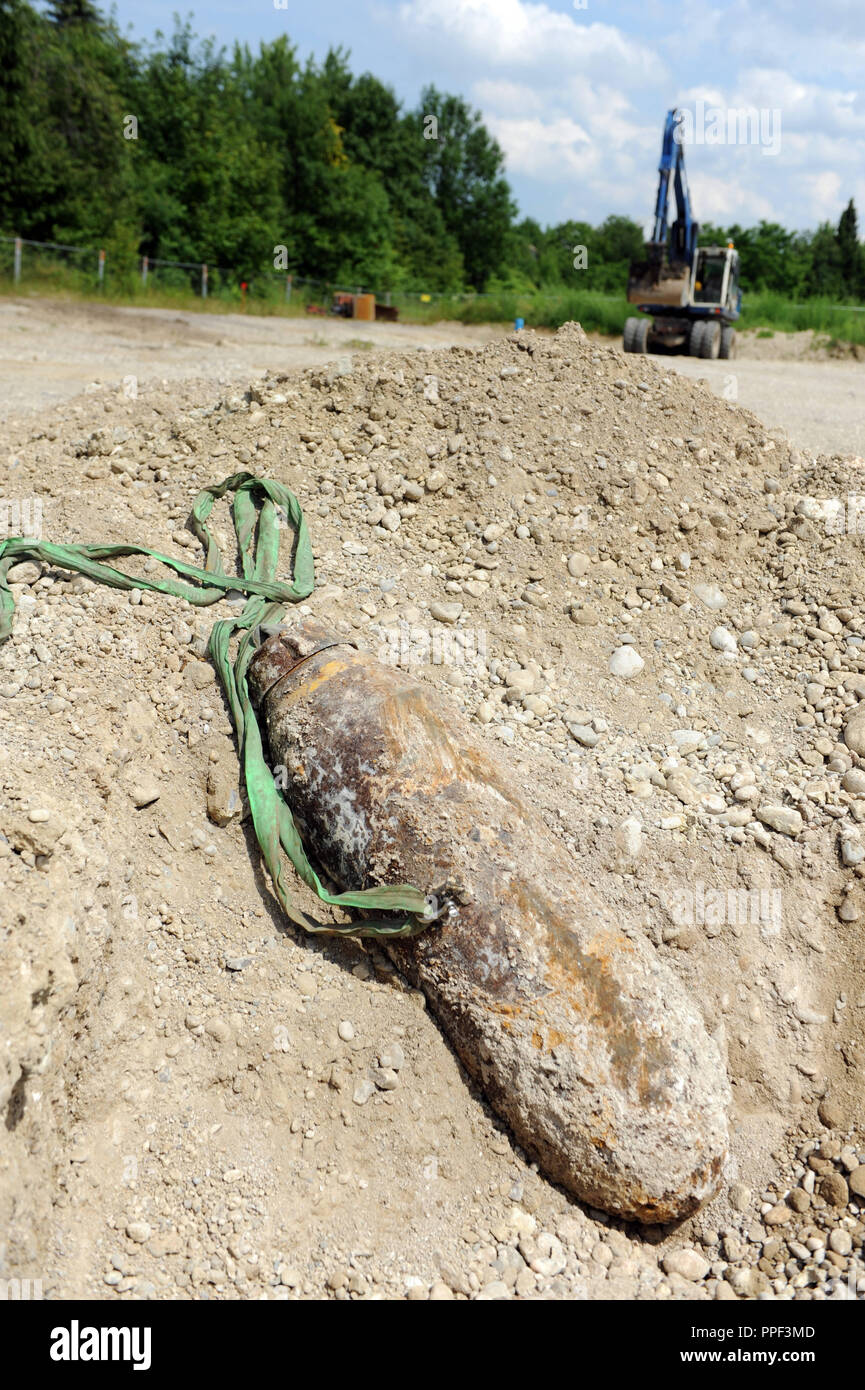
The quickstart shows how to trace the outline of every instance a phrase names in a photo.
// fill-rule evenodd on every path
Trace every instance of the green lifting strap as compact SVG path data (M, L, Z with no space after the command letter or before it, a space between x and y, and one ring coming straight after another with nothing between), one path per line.
M225 691L234 724L256 837L283 909L292 920L309 932L346 936L403 937L416 935L432 921L424 894L412 886L397 885L331 894L323 885L304 850L294 819L265 761L260 731L248 692L246 672L255 650L253 633L260 623L278 623L285 615L286 605L306 599L314 589L314 565L310 539L300 504L292 492L275 481L240 472L198 493L192 508L191 527L207 552L203 569L133 544L59 545L17 536L0 542L0 646L12 635L15 604L6 576L11 565L23 559L38 560L85 575L92 580L118 589L145 589L183 598L199 607L214 604L229 591L245 591L248 599L239 617L214 623L207 646ZM389 920L364 918L337 925L320 924L294 905L287 885L280 845L303 881L328 905L402 915ZM228 492L234 492L233 517L244 577L226 575L218 547L206 523L214 502ZM150 556L193 583L133 577L101 562L128 555ZM279 508L295 532L292 583L276 579L281 523ZM235 633L242 633L233 662L229 650Z

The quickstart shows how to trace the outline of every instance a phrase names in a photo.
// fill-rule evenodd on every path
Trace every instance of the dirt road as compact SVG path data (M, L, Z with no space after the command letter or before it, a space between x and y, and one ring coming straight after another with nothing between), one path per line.
M154 379L175 380L202 378L244 381L269 369L282 370L312 366L350 353L356 358L378 349L440 348L453 344L481 344L507 335L505 325L359 323L333 318L271 318L93 305L22 297L0 301L0 419L53 405L82 392L93 382L118 383L132 376L142 385ZM865 453L865 363L815 360L806 334L777 336L772 340L742 337L739 357L733 362L709 362L677 357L669 359L670 368L692 377L706 377L715 392L753 410L769 427L781 425L796 442L812 451Z
M346 354L364 355L375 349L403 350L448 347L451 343L480 344L505 335L505 327L443 323L428 326L354 322L334 317L273 318L228 314L191 313L19 298L0 302L0 418L56 404L84 391L93 382L121 384L128 376L143 385L155 379L174 381L205 378L247 381L269 369L281 371L318 365Z
M733 400L754 412L770 428L780 426L801 446L815 452L865 454L865 364L860 362L766 359L748 356L749 346L745 343L741 356L732 361L705 361L684 357L669 359L676 370L692 378L705 377L715 393Z

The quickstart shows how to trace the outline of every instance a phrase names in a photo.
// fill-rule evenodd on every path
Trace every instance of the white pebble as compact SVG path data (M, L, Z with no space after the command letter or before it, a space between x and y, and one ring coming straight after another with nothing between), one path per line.
M628 679L639 673L645 665L644 660L631 645L618 647L612 654L609 661L609 670L612 675Z
M737 640L733 634L724 626L719 626L714 629L710 635L710 643L713 648L724 653L734 653L737 648Z

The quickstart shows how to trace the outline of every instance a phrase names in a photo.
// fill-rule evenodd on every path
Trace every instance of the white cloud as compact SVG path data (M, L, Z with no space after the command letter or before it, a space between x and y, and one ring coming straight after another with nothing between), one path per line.
M399 7L399 18L407 39L422 39L426 45L461 49L461 55L484 68L518 71L524 78L533 69L549 86L564 75L597 70L599 64L607 68L613 63L618 80L647 80L656 77L658 57L648 46L635 42L614 26L580 19L581 11L572 16L531 0L408 0Z
M474 84L472 95L474 100L486 110L499 111L519 111L524 117L541 116L548 108L548 94L539 89L513 81L489 79L481 79Z
M466 95L500 143L521 207L543 222L571 217L599 221L610 212L625 212L641 222L653 205L664 114L673 103L694 108L696 102L739 110L750 107L780 113L780 146L771 158L759 147L702 145L686 148L686 161L697 219L752 224L764 217L800 229L837 217L851 195L856 196L865 222L865 102L851 54L865 71L865 28L860 0L825 0L809 14L800 0L732 0L712 5L700 0L620 0L614 8L620 27L591 18L592 10L561 11L537 0L401 0L397 32L402 48L422 56L427 80ZM705 72L705 86L692 81Z
M516 173L526 173L538 178L560 179L567 175L585 175L597 163L598 153L586 131L578 124L565 118L546 122L537 118L515 118L496 116L489 119L491 131L507 153L509 169Z
M702 174L691 179L693 202L698 211L698 221L709 223L751 225L762 219L773 221L773 208L770 200L743 187L739 180Z
M825 219L825 208L836 208L842 200L841 178L835 171L827 171L819 174L806 176L805 183L809 190L811 204L815 209L824 210L820 220Z

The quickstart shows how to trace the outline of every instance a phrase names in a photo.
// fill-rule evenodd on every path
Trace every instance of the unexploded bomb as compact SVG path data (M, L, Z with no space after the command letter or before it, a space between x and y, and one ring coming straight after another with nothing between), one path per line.
M344 889L408 882L436 897L444 909L434 924L417 937L388 941L387 948L398 967L422 990L462 1061L522 1145L551 1177L594 1206L639 1222L668 1222L685 1217L716 1191L726 1151L728 1084L720 1053L691 998L645 940L606 906L563 846L513 790L506 765L478 746L466 722L428 686L360 651L339 634L308 621L269 635L249 666L249 689L267 733L273 762L285 768L285 795L320 863Z

